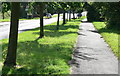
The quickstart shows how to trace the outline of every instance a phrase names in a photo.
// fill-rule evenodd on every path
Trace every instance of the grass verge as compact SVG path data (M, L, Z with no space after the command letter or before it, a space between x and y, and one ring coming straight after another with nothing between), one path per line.
M120 46L120 44L117 44L120 43L120 42L117 41L120 39L118 39L119 37L118 36L120 35L120 31L116 29L112 28L113 29L109 29L105 28L106 26L104 22L93 22L93 23L97 30L98 30L105 40L109 45L112 49L115 55L120 59L120 54L118 50L119 50Z
M10 22L10 18L6 18L8 19L0 19L0 22ZM39 17L34 17L36 18L28 19L18 19L21 20L32 20L39 19ZM51 17L57 17L57 14L56 14ZM44 16L45 19L49 17ZM59 15L62 16L62 15L63 14Z
M10 22L10 19L0 19L0 22ZM39 17L35 17L37 18L29 19L18 19L21 20L32 20L39 19Z
M70 66L68 65L68 61L71 60L72 49L75 43L77 37L77 33L80 22L81 19L84 19L82 18L80 19L72 20L66 24L64 25L63 26L61 21L60 24L60 28L57 32L56 27L56 22L49 25L44 26L45 32L45 37L36 41L35 41L39 35L39 28L34 29L29 31L24 32L19 34L18 40L17 57L17 64L21 66L16 67L18 68L11 69L8 71L7 69L3 70L3 73L8 74L69 74L70 72ZM4 39L3 38L2 43L3 60L2 63L4 60L7 52L8 39Z

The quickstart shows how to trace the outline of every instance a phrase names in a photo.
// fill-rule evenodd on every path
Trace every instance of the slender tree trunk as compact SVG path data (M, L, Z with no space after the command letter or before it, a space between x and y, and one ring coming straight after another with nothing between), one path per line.
M65 9L63 12L63 24L67 23L66 22L65 17Z
M17 46L18 32L19 16L20 4L19 2L12 2L12 7L11 14L11 18L10 31L9 39L8 50L6 59L4 63L5 66L15 66L16 64L16 58Z
M3 18L4 19L5 19L4 15L4 11L2 14Z
M75 19L75 12L73 10L73 19Z
M44 3L42 1L40 4L40 12L39 10L40 14L40 37L39 38L45 37L44 36L44 26L43 21L43 17L44 13L43 15L44 7Z
M60 13L58 11L58 17L57 24L57 28L55 29L59 30L59 19Z
M69 21L71 21L71 11L70 9L69 16Z
M69 20L69 13L67 11L67 20Z
M67 22L68 20L68 11L67 13Z

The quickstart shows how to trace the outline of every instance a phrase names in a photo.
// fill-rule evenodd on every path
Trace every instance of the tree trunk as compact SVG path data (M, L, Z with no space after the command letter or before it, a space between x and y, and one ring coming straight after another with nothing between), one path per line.
M44 13L43 15L44 7L44 3L42 1L40 4L40 12L39 10L40 14L40 37L39 38L45 37L44 36L44 26L43 21L43 17Z
M57 30L59 30L59 19L60 13L58 11L58 15L57 26Z
M67 23L66 22L65 17L65 9L63 12L63 24Z
M75 19L75 12L73 10L73 19Z
M4 11L2 14L3 18L4 19L5 19L4 15Z
M71 21L71 11L70 9L69 16L69 21Z
M67 13L67 22L68 20L68 11Z
M12 7L11 14L11 18L10 31L9 39L8 50L6 59L4 63L5 66L15 66L16 64L16 58L17 46L18 32L19 16L20 4L19 2L12 2Z
M67 11L67 20L69 20L69 13Z

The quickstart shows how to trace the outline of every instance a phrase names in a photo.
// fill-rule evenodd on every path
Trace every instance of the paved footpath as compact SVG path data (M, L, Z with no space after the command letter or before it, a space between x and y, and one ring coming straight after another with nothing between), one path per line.
M70 62L71 66L71 73L74 74L86 74L88 75L87 76L100 76L98 75L89 75L87 74L101 74L101 76L105 76L102 74L118 74L118 62L117 58L113 53L111 49L107 43L106 43L102 37L97 31L94 27L92 23L87 23L88 22L84 23L81 23L78 33L78 37L76 45L74 49L73 58ZM115 76L113 75L107 75L110 76ZM85 76L85 75L82 75L84 76Z

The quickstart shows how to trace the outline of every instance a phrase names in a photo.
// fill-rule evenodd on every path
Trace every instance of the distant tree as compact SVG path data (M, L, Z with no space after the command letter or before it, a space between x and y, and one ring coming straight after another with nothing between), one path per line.
M6 14L4 13L10 10L10 3L8 2L2 2L2 14L3 20L5 18L4 14Z
M59 30L59 24L60 12L62 9L61 5L58 3L57 2L57 6L53 8L56 8L58 14L57 25L56 29Z
M47 2L46 4L46 8L45 8L47 13L51 13L52 15L56 13L57 13L55 7L54 6L55 2Z
M27 18L27 8L28 2L24 2L20 3L20 18Z
M82 9L82 3L80 2L68 2L67 4L69 5L70 9L70 14L72 11L73 15L73 19L75 19L75 12L77 11L81 11Z
M57 24L56 29L59 30L59 22L60 12L62 11L62 7L59 2L53 2L51 3L52 2L48 3L48 6L55 10L58 15L57 22Z
M67 8L67 4L64 2L59 2L60 6L61 5L63 13L63 24L67 23L66 22L66 17L65 19L66 15L65 15Z
M5 66L15 66L16 64L16 58L17 46L18 32L19 16L20 4L19 2L12 2L11 18L10 27L9 41L8 47L7 56L4 63Z
M87 16L88 21L90 22L95 21L99 21L100 19L100 14L98 10L96 9L94 5L89 3L85 2L84 8L88 11Z

